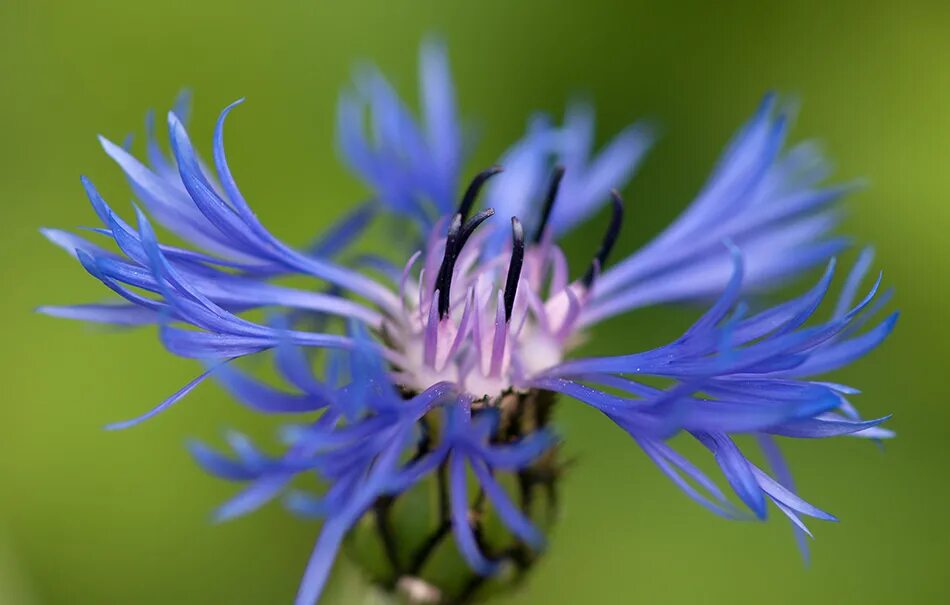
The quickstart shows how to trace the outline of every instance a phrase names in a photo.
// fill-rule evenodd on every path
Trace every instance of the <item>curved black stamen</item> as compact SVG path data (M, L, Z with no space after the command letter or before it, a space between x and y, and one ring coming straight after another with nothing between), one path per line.
M450 227L447 236L444 257L440 268L435 287L439 292L438 310L440 319L444 318L448 313L450 301L451 285L455 265L461 251L472 234L479 225L489 218L494 215L494 209L489 208L481 211L462 224L462 214L456 214Z
M439 292L438 309L440 318L444 318L448 311L451 281L457 254L457 244L462 226L462 214L456 214L448 230L443 260L435 284L435 289Z
M491 209L485 210L475 215L472 219L466 220L467 215L471 210L479 193L487 180L504 170L499 166L494 166L477 174L467 188L448 232L443 261L440 267L435 287L439 292L438 308L440 320L448 314L451 284L455 263L462 248L475 229L495 212Z
M494 208L488 208L477 213L471 218L466 221L462 227L459 236L456 253L460 252L476 228L483 222L495 214Z
M560 184L565 172L565 166L559 165L555 167L551 178L541 217L541 220L533 237L533 243L537 244L541 241L557 196L559 190Z
M512 235L513 243L511 259L507 275L505 288L503 296L506 322L510 321L512 315L514 302L519 282L524 259L525 244L523 227L520 221L516 217L512 217Z
M494 166L477 174L469 185L462 199L457 212L461 215L463 220L468 216L480 191L487 180L504 170L499 166Z
M603 269L606 260L616 242L622 224L623 216L623 200L620 195L615 189L610 192L612 200L612 215L610 223L602 241L601 245L596 254L582 281L585 286L590 287L592 283L596 273Z

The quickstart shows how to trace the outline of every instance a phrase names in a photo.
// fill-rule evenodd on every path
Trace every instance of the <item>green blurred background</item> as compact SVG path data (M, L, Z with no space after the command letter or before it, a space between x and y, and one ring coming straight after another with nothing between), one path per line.
M206 143L219 108L242 95L249 98L229 127L230 158L246 194L274 233L300 244L365 192L334 158L333 131L335 101L356 60L373 60L413 99L418 41L436 31L448 41L463 111L479 120L481 139L474 167L487 165L522 131L527 113L538 108L558 113L575 92L596 101L602 138L642 115L662 123L664 135L627 193L633 210L622 246L632 250L671 219L698 189L725 141L768 88L790 93L803 102L794 137L823 140L843 179L866 175L871 187L849 199L846 231L875 244L904 316L887 346L835 377L865 390L857 402L869 417L891 412L898 437L882 451L858 439L791 443L788 450L805 496L842 517L841 524L815 523L814 564L802 565L784 520L739 525L715 518L680 494L619 430L581 406L562 405L558 421L579 461L568 478L563 518L549 554L523 591L503 603L932 603L945 601L949 554L946 428L950 415L945 393L950 326L950 240L945 236L950 219L950 5L944 2L656 3L607 1L375 2L98 1L4 0L0 5L0 145L2 380L0 415L0 605L289 603L318 528L273 507L220 527L209 523L209 512L235 488L201 474L181 447L188 436L216 439L231 425L268 438L274 425L242 409L210 384L155 421L119 434L102 432L102 424L144 411L194 375L196 366L162 352L152 330L115 334L31 313L36 304L100 300L104 289L36 232L39 226L72 227L95 222L77 178L89 174L117 207L129 194L118 171L99 149L93 135L139 134L146 108L166 109L182 85L195 91L194 137ZM624 351L671 337L696 310L664 309L639 312L594 333L600 351ZM325 603L352 603L352 571L341 565ZM569 252L586 255L585 236L599 236L596 225L567 242Z

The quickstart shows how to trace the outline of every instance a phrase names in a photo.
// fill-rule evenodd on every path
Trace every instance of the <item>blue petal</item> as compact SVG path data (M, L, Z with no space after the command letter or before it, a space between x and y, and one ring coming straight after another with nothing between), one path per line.
M795 512L820 519L831 521L837 521L836 517L810 504L754 466L752 464L752 470L756 477L757 481L764 492L777 503L779 503Z
M321 595L343 539L350 526L344 519L332 518L325 523L309 560L295 600L295 605L315 605Z
M818 351L812 354L809 359L793 372L797 374L818 374L828 372L841 367L865 355L878 346L892 331L899 316L899 312L894 312L884 321L872 330L862 335Z
M471 467L488 497L494 505L499 516L508 528L518 537L533 548L539 550L543 548L545 544L544 536L518 508L513 504L505 491L492 476L489 470L485 467L484 463L475 459L471 459Z
M125 326L137 326L156 323L159 319L158 314L151 309L139 307L131 304L115 303L111 304L86 304L63 306L53 306L47 305L36 308L37 312L54 317Z
M593 301L584 312L583 320L586 325L639 306L706 297L720 293L729 278L729 264L715 258L715 246L724 238L730 238L745 251L748 262L744 287L768 286L824 260L842 249L846 242L828 236L839 217L832 204L853 187L849 186L820 189L814 186L826 176L825 164L812 146L798 146L783 157L780 152L787 129L787 118L781 111L774 116L775 98L770 94L762 103L758 111L725 151L717 168L698 197L674 223L648 245L601 274L595 284Z
M721 491L706 475L691 463L662 442L635 437L636 441L663 473L673 480L676 485L693 500L720 516L730 519L742 518L741 514L730 504ZM709 496L703 494L683 478L680 472L686 473L687 476L706 490Z
M252 378L235 368L225 366L217 369L214 377L236 398L256 411L270 414L277 413L299 413L315 411L322 409L328 405L329 401L309 394L295 394L284 392L269 386L263 382Z
M808 418L788 421L768 428L764 431L771 434L797 438L824 438L859 433L878 426L890 419L891 415L876 419L863 421L857 421L837 419Z
M760 447L768 463L780 484L791 491L795 491L795 483L784 457L774 439L767 435L758 435L757 439ZM811 534L794 512L783 506L778 507L793 522L793 534L800 552L807 565L810 560L810 553L807 538Z
M456 452L450 457L449 470L450 515L454 536L460 552L473 571L483 576L492 575L497 569L497 564L487 559L481 552L474 537L469 519L469 504L466 486L465 458Z
M224 522L254 511L273 499L281 492L291 479L293 475L270 475L256 480L234 497L222 505L215 511L214 518L215 522Z
M206 371L191 381L157 406L139 417L124 421L110 424L105 427L108 430L119 430L131 427L151 418L164 411L179 401L187 395L202 382L209 377L213 370L213 368Z
M730 438L722 433L712 433L696 432L695 437L712 451L724 474L738 496L760 519L765 519L767 513L765 497L752 472L749 462Z
M311 255L318 257L332 258L346 247L357 237L362 234L377 212L377 206L372 203L364 203L348 213L318 237L308 249Z
M548 431L533 432L516 443L511 445L497 445L483 449L479 455L494 469L510 471L517 471L529 465L539 457L556 445L557 439L555 435Z
M195 460L205 471L218 477L233 481L248 481L256 478L259 473L254 469L249 469L245 464L236 461L221 454L199 441L189 441L188 448Z

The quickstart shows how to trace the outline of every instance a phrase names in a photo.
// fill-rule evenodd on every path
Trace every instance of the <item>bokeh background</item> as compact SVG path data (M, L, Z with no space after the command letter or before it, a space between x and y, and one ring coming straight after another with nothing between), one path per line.
M182 85L197 95L192 129L198 142L208 142L218 109L241 95L250 99L229 127L230 158L243 188L266 224L288 241L302 243L365 193L334 157L333 127L336 98L357 60L376 61L408 97L414 98L417 45L426 33L439 32L448 41L463 111L479 121L481 142L471 169L491 163L522 130L530 110L558 112L574 93L597 102L601 138L645 115L661 123L663 136L627 193L633 211L621 246L630 250L658 231L697 191L722 146L767 89L778 89L802 101L794 138L819 138L834 159L841 179L866 176L870 187L848 199L847 231L876 245L887 283L896 287L903 319L885 347L836 377L864 389L858 403L869 417L890 412L899 438L881 450L857 439L788 444L803 494L843 518L841 524L812 523L816 536L812 566L803 566L783 518L741 525L715 518L680 494L618 429L581 406L562 405L558 422L579 462L567 479L564 514L549 554L522 592L500 603L934 603L946 600L950 542L948 529L947 378L950 341L950 77L950 5L944 2L648 3L635 1L317 2L4 0L0 5L0 335L0 605L289 603L318 527L289 518L277 505L228 525L211 525L208 513L234 489L199 472L182 447L187 436L217 437L231 426L268 438L273 426L239 407L210 383L168 414L125 433L105 433L100 426L151 407L195 374L195 365L162 352L151 330L115 334L33 314L37 304L99 300L103 288L36 232L39 226L72 227L95 222L77 178L90 175L115 205L129 195L118 171L99 149L93 135L139 134L146 108L166 109ZM696 309L656 309L604 326L594 336L601 351L623 351L673 336ZM325 603L353 603L353 571L341 565ZM597 223L568 240L567 249L579 259L602 229Z

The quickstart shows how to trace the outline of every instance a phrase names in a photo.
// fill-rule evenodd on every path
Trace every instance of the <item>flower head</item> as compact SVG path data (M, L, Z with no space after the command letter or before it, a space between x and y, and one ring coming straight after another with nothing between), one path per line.
M891 436L878 419L863 420L848 401L855 389L815 378L850 363L878 345L892 329L896 314L866 328L890 295L878 293L880 278L860 300L857 295L872 258L865 251L851 271L829 318L814 320L836 272L833 257L847 242L830 234L838 215L834 204L849 188L822 186L827 169L811 144L782 150L788 119L770 95L736 137L699 195L673 224L640 251L614 262L612 253L627 211L619 192L652 140L649 128L632 125L596 154L592 152L593 113L588 106L571 107L562 125L534 118L525 136L459 193L464 147L445 55L436 44L421 53L424 125L420 126L379 73L366 71L340 105L339 144L345 159L373 190L373 201L349 214L308 249L290 247L265 228L239 190L224 153L224 122L236 103L223 110L213 134L213 175L198 158L184 124L187 112L182 106L167 114L173 161L162 155L149 120L148 166L103 137L102 146L125 173L139 202L134 224L121 219L87 178L82 183L101 224L91 232L115 244L114 250L62 230L44 231L121 299L115 303L42 308L50 315L123 325L155 324L168 351L204 362L205 372L148 413L111 428L127 428L172 406L208 377L214 377L241 402L263 413L304 415L282 433L287 447L280 456L266 456L237 432L228 436L231 456L194 442L191 452L208 472L248 485L217 511L222 520L246 513L281 495L294 513L325 520L296 601L302 605L318 600L340 545L360 531L361 520L375 514L384 563L373 579L420 602L457 602L476 597L483 578L526 571L545 544L538 501L553 505L561 466L550 418L557 394L596 408L627 433L687 495L718 514L732 518L765 517L769 500L804 533L803 517L834 518L798 496L772 437ZM716 300L692 326L665 346L620 356L577 358L571 352L595 323L646 305L712 298ZM366 255L348 266L340 256L378 214L416 227L401 264ZM753 312L742 296L825 262L828 267L816 285L796 298ZM572 226L595 215L606 203L610 217L587 262L571 268L556 242ZM667 444L668 438L685 431L713 453L726 481L752 515L732 503L714 481ZM399 503L429 485L436 491L437 509L412 514L436 520L430 528L399 516ZM467 567L450 580L426 570L450 534ZM285 387L277 386L241 368L237 359L268 353ZM754 434L772 466L771 475L748 460L733 439L738 434ZM316 477L323 489L317 496L289 488L299 475ZM153 220L191 246L161 244ZM284 285L287 274L313 278L310 289ZM268 321L252 320L257 309L267 309ZM372 135L364 130L368 110Z

